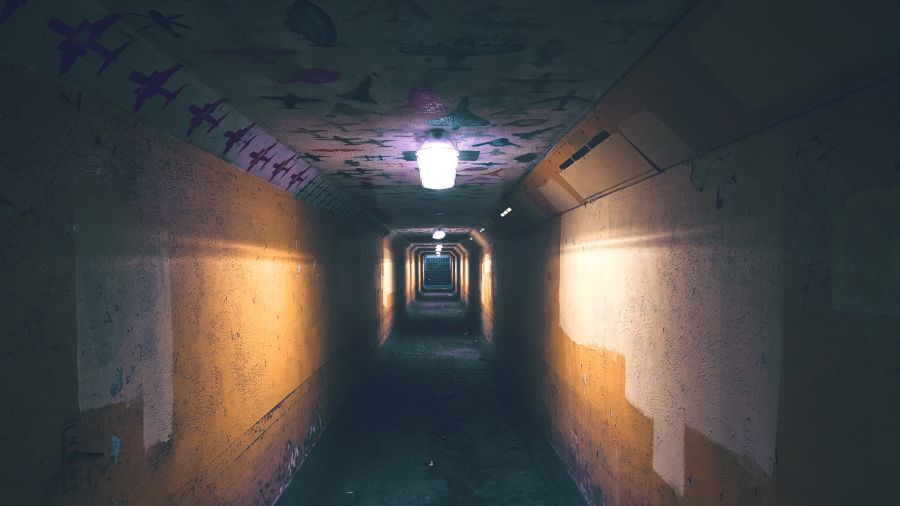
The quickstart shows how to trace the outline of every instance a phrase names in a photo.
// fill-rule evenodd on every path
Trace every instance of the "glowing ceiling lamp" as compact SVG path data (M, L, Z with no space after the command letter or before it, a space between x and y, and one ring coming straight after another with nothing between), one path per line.
M445 231L439 230L438 230L433 233L433 239L439 240L443 239L446 235Z
M442 244L438 244L437 246L436 244L436 251L442 251L443 246Z
M444 130L436 129L428 132L428 137L416 153L422 186L429 189L437 190L450 188L455 185L456 170L458 165L459 153Z
M506 216L507 215L512 211L511 207L507 207L504 211L501 212L500 216L501 218Z

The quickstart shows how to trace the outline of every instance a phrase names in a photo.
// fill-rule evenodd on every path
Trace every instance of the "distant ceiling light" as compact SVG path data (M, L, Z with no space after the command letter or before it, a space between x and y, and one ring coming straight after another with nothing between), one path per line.
M446 235L445 231L439 230L438 230L433 233L433 239L439 240L443 239Z
M442 244L438 244L437 246L436 244L436 250L438 251L442 251L443 246Z
M416 153L422 186L429 189L439 190L453 187L455 183L456 171L458 165L459 153L444 130L436 129L428 132L428 137Z
M471 237L469 237L470 242L472 240L474 239Z
M500 215L501 217L505 217L507 215L512 211L511 207L507 207L504 211L502 211Z
M485 231L485 228L480 228L479 231L481 233Z

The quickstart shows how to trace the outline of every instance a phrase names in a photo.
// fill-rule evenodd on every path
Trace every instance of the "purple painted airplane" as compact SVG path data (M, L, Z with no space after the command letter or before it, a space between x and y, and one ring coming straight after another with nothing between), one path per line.
M243 128L233 131L230 130L226 131L224 135L227 139L226 143L225 148L222 154L223 156L227 154L235 145L241 141L244 137L255 125L255 123L251 123Z
M181 65L176 64L169 68L161 71L153 71L148 77L136 71L132 71L128 79L140 86L135 91L136 99L133 108L134 113L140 110L146 100L154 96L158 95L165 98L164 108L171 103L187 85L183 85L175 91L169 91L163 87L171 76L181 68Z
M289 183L285 189L287 190L291 188L295 184L300 183L306 179L302 176L312 168L308 167L300 172L291 175Z
M250 155L251 161L247 168L247 172L252 171L255 166L261 162L263 163L259 168L260 171L264 169L276 154L269 155L269 152L277 145L277 141L258 151L251 152Z
M67 73L78 58L86 55L89 50L99 55L104 61L97 73L98 76L112 63L118 59L122 52L131 42L127 42L112 51L101 44L97 41L107 29L122 17L114 13L95 22L84 20L76 27L71 27L58 18L51 18L48 22L49 27L65 39L56 46L62 55L58 68L61 75Z
M279 179L292 170L296 162L299 158L299 155L291 155L290 157L280 162L275 163L273 166L273 170L271 175L268 181L272 182L276 176L280 173Z
M192 115L189 124L190 124L186 136L190 136L194 130L200 126L205 122L211 124L206 134L207 135L220 125L220 122L230 113L226 113L217 119L212 115L222 104L226 98L221 98L214 102L207 102L203 107L193 104L189 107L189 111Z
M0 11L0 23L4 22L12 16L13 12L21 6L27 3L27 0L6 0L3 7Z
M240 142L241 146L237 153L241 153L250 146L251 143L255 140L257 136L253 135L248 137Z

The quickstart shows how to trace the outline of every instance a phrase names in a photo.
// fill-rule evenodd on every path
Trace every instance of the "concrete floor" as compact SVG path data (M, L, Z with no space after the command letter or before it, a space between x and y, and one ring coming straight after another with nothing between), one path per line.
M475 331L471 329L461 305L450 302L430 302L413 307L399 333L376 353L358 385L284 493L278 505L519 505L582 504L581 498L557 458L508 391L490 370Z

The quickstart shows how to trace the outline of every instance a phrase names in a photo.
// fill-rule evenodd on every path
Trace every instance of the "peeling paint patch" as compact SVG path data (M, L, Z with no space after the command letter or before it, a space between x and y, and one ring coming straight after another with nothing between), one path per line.
M116 378L113 382L110 387L110 396L114 398L120 393L123 387L123 379L122 368L120 367L116 369Z
M168 261L163 238L127 234L120 238L109 238L106 233L108 226L103 199L85 199L79 206L76 216L76 293L78 390L79 410L84 411L124 402L142 400L144 445L148 447L168 439L172 430L173 404L172 367L172 323ZM131 247L122 247L121 240L130 243Z
M118 435L113 435L111 443L111 454L114 464L118 464L119 462L121 451L121 437Z

